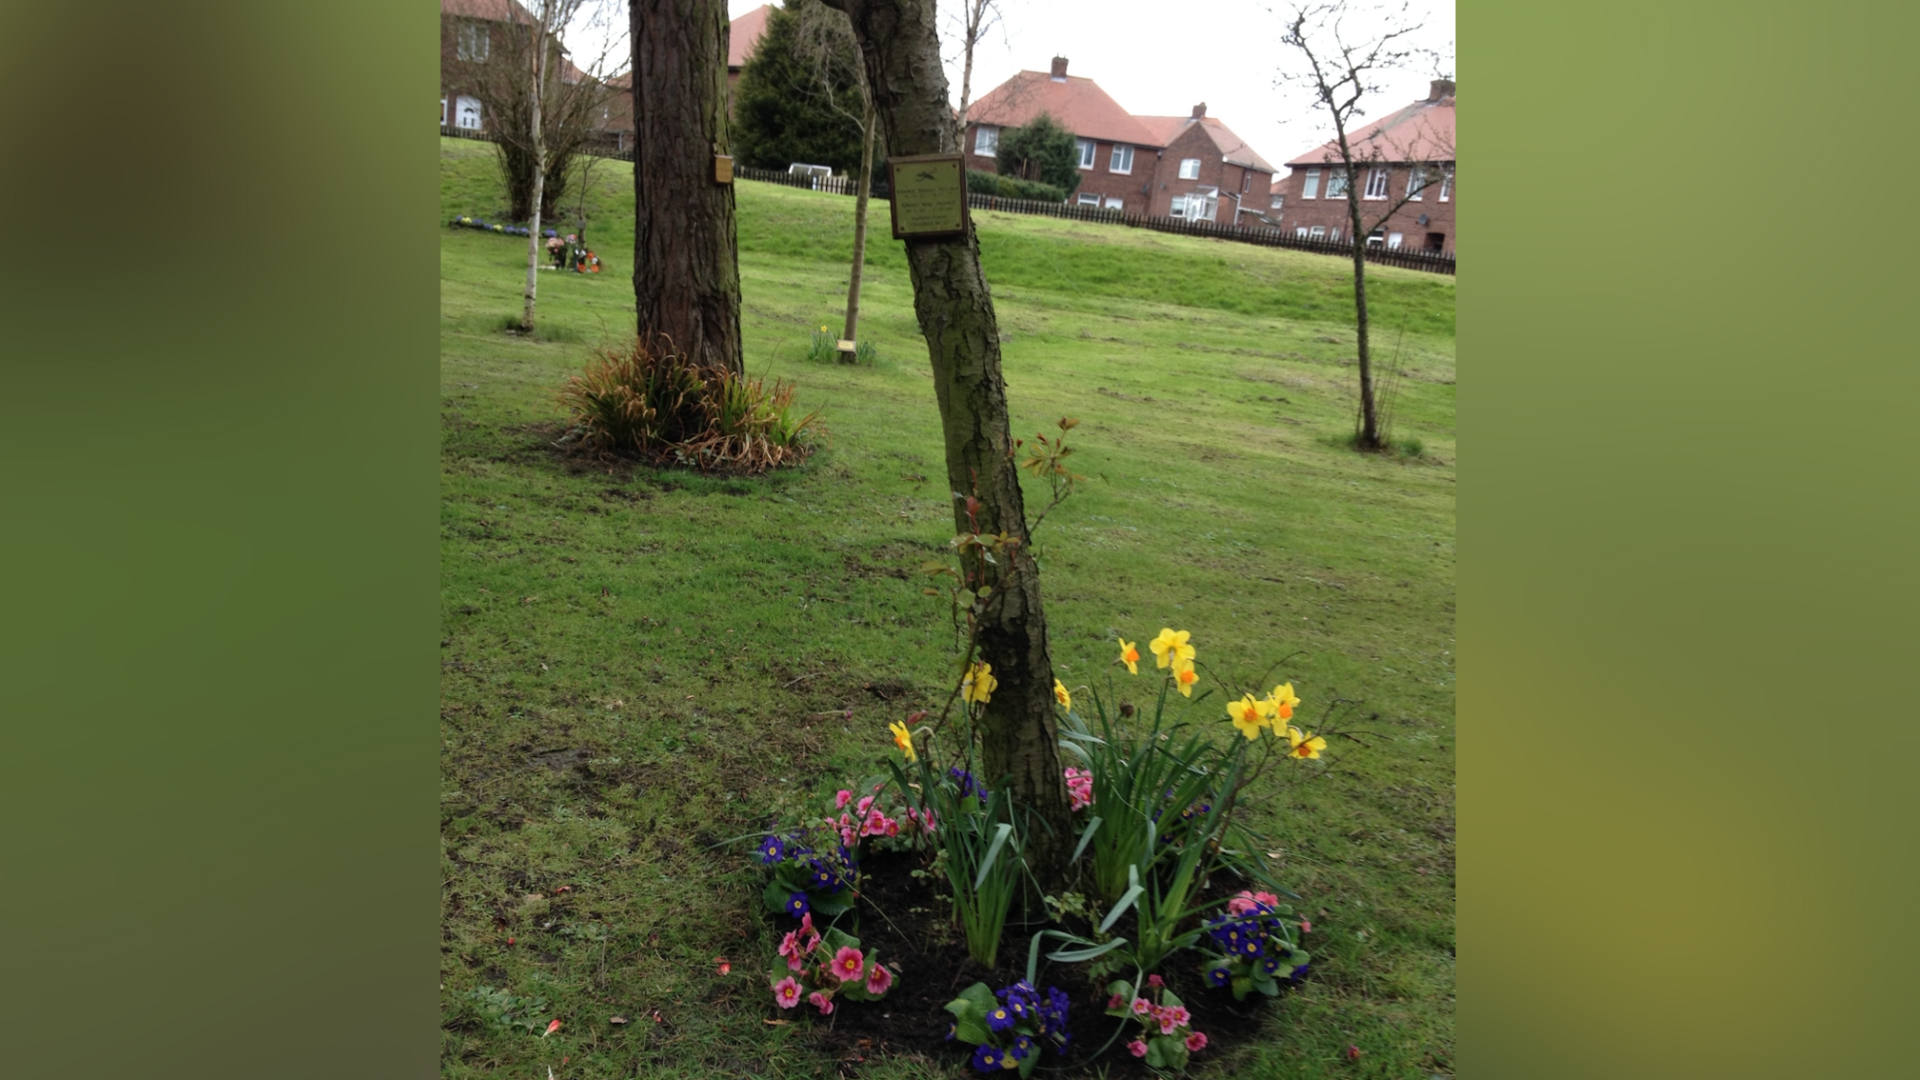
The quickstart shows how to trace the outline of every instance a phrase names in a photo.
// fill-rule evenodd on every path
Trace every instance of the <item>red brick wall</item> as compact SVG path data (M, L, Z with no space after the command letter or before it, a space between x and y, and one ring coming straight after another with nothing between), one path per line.
M1246 215L1235 215L1238 208L1264 210L1270 200L1271 174L1224 161L1217 143L1198 125L1189 128L1161 153L1152 181L1153 191L1145 212L1154 216L1169 216L1173 198L1186 195L1201 187L1219 188L1219 202L1214 219L1217 224L1252 224ZM1186 159L1199 159L1198 178L1182 179L1179 174L1181 162Z
M1080 185L1069 198L1069 203L1077 203L1081 193L1092 193L1101 196L1103 206L1108 197L1121 199L1123 210L1137 213L1147 197L1141 190L1152 177L1157 148L1135 146L1130 171L1126 173L1114 173L1111 168L1114 142L1097 140L1093 168L1080 170ZM998 173L995 157L975 154L980 124L969 122L962 145L968 169Z
M1382 227L1387 234L1402 232L1402 248L1427 249L1429 233L1441 235L1441 251L1455 251L1455 209L1458 193L1449 190L1447 201L1440 200L1440 185L1436 180L1423 191L1422 197L1397 208ZM1307 167L1297 167L1280 183L1286 201L1279 215L1282 231L1292 234L1297 228L1318 226L1329 231L1338 228L1343 239L1351 231L1346 197L1326 198L1327 180L1335 166L1320 166L1317 198L1309 200L1303 196ZM1388 198L1377 202L1361 198L1362 223L1371 223L1381 210L1404 197L1411 170L1406 166L1393 166L1387 183ZM1358 185L1364 197L1369 166L1358 168ZM1429 219L1422 225L1418 219L1424 214Z

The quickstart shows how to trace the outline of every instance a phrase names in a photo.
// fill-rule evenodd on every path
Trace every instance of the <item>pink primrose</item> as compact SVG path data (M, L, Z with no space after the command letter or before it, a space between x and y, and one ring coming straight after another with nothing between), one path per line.
M1137 1039L1127 1045L1128 1051L1137 1058L1141 1058L1145 1056L1147 1052L1147 1045L1142 1041Z
M893 974L886 966L875 963L867 973L865 988L868 993L877 996L886 993L893 981Z
M853 798L851 790L842 789L837 792L835 799L835 805L837 809L843 809Z
M1274 894L1266 892L1254 892L1253 899L1269 907L1277 907L1279 903L1279 898Z
M1229 899L1227 906L1228 913L1237 916L1253 910L1255 903L1245 892Z
M1147 979L1147 986L1158 989L1164 987L1164 980L1157 974L1150 974Z
M1110 998L1107 1004L1109 1010L1122 1008L1127 1004L1126 1000L1122 995L1114 994Z
M864 957L860 950L849 946L841 948L834 956L831 969L833 975L842 981L858 980L864 968Z
M789 1009L795 1007L800 999L800 991L799 984L791 976L781 980L772 987L776 1002L782 1009Z
M793 956L798 954L798 935L793 931L788 931L783 937L777 950L779 956Z
M1152 1004L1145 999L1140 997L1135 997L1129 1006L1134 1014L1144 1016L1155 1010Z
M1208 1038L1204 1033L1194 1032L1189 1035L1185 1041L1186 1048L1191 1052L1198 1052L1208 1044Z
M828 995L818 991L809 994L808 1001L817 1007L821 1015L830 1014L834 1009L834 1004Z
M896 837L900 830L900 823L894 819L886 819L884 823L884 832L887 837Z
M855 806L856 813L860 815L866 815L874 800L873 796L869 795L861 798Z

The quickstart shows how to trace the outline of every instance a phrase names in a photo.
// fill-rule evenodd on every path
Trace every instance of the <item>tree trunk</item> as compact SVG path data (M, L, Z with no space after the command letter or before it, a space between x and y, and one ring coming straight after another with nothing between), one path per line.
M843 340L856 341L861 286L863 271L874 143L877 126L877 117L872 97L869 93L863 115L864 125L863 152L857 194L855 236Z
M980 730L987 782L1005 778L1017 803L1032 814L1029 852L1044 883L1062 878L1073 837L1057 748L1052 673L1037 567L1026 547L1026 523L1008 419L995 310L980 266L978 241L971 227L965 237L905 242L918 320L929 347L935 391L943 429L949 490L979 499L975 520L969 521L964 499L955 499L956 530L1008 534L1020 544L1001 564L1010 577L980 619L978 657L990 664L998 685L984 710ZM866 66L869 90L879 114L889 156L958 152L957 136L940 57L933 0L825 0L848 14ZM971 579L1000 567L982 565L977 553L967 553L964 568Z
M726 5L718 0L631 0L634 112L639 158L635 166L636 221L634 277L637 331L642 338L666 337L676 349L706 368L743 372L733 186L715 182L716 156L731 154L726 69L728 26Z
M1370 358L1369 325L1366 291L1365 251L1368 240L1362 228L1354 170L1349 169L1348 204L1353 244L1354 295L1356 308L1356 336L1360 391L1360 429L1358 435L1358 447L1368 450L1380 449L1381 443L1378 427Z
M532 72L530 96L531 122L534 162L527 271L521 327L523 332L532 332L535 327L537 276L541 243L541 229L546 161L546 148L542 126L542 96L546 71L544 42L546 23L543 7L543 18L533 27Z

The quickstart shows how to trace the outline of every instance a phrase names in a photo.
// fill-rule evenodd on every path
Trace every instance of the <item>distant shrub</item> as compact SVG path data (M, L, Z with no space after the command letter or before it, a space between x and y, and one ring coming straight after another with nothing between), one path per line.
M700 368L665 342L636 341L628 347L596 349L584 372L570 378L557 395L569 415L570 429L559 442L565 448L601 454L638 456L658 463L754 473L804 460L813 451L816 437L825 433L816 412L799 416L793 404L795 388L790 384Z
M1057 186L1036 181L1029 181L979 170L968 170L967 181L969 191L977 194L1000 197L1053 202L1065 202L1066 192Z

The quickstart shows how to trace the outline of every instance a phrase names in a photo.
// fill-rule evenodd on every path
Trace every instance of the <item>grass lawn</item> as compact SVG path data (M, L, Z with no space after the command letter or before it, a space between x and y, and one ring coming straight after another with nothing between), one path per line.
M807 363L808 331L841 325L854 200L746 182L736 188L748 369L797 382L802 408L823 410L832 443L798 472L752 481L568 464L548 449L559 419L552 393L596 342L632 333L630 165L604 163L587 198L589 239L610 271L597 277L541 272L539 335L503 332L520 310L526 241L449 228L441 245L443 1076L852 1076L808 1043L808 1019L778 1025L767 988L775 946L757 909L761 880L748 846L712 846L760 827L773 802L877 771L890 744L886 724L944 699L958 659L946 602L923 595L917 571L954 533L931 382L900 245L886 238L882 203L869 255L860 331L881 353L872 367ZM1312 721L1336 698L1361 700L1328 757L1255 810L1312 922L1313 977L1275 1004L1267 1041L1210 1047L1193 1060L1198 1075L1423 1077L1453 1072L1454 278L1371 268L1378 355L1399 365L1393 436L1420 443L1419 455L1361 456L1340 447L1356 403L1348 263L1326 257L1097 225L982 212L975 217L1002 328L1014 434L1028 437L1074 415L1077 469L1091 478L1035 535L1057 672L1070 688L1107 685L1116 634L1143 643L1164 626L1187 629L1212 670L1249 688L1279 658L1296 653L1261 689L1290 677ZM501 213L503 196L490 144L442 140L442 215ZM962 1076L964 1054L936 1060L876 1051L856 1070L861 1077ZM1119 674L1122 696L1152 700L1145 666L1137 682Z

